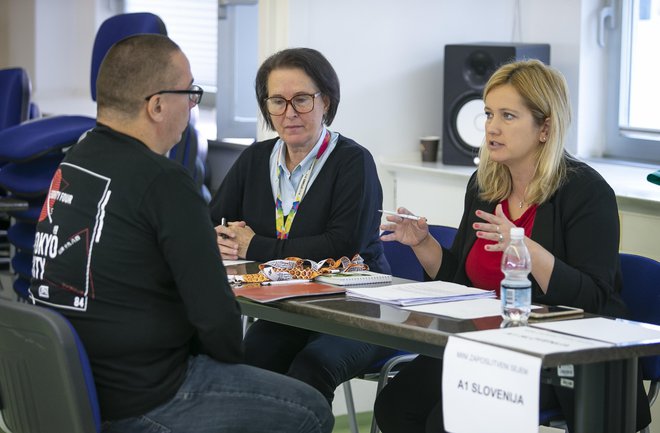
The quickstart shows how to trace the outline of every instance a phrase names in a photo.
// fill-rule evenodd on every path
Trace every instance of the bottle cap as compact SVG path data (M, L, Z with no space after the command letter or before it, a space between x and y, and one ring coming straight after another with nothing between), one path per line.
M519 239L524 237L524 228L520 227L512 227L510 230L510 235L513 240L513 238L517 238Z

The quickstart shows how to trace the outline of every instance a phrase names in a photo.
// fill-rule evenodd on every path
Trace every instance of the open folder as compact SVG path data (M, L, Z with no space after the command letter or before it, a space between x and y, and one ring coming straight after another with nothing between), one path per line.
M346 293L347 296L403 306L455 301L462 300L489 298L495 298L495 291L489 291L449 282L441 281L431 281L429 282L414 283L376 287L347 288Z

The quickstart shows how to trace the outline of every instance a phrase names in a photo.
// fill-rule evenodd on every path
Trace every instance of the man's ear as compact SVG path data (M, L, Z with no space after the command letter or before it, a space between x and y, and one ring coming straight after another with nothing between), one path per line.
M163 101L160 95L155 95L148 101L147 108L147 113L153 120L158 121L162 120L163 105Z

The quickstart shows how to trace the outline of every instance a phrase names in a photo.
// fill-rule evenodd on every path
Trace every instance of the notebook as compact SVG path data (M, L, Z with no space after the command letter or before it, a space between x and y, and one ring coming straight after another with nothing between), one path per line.
M378 283L388 283L392 281L392 276L388 274L384 274L371 271L356 271L352 272L344 272L328 274L324 274L316 277L314 281L341 286L354 285L358 285Z

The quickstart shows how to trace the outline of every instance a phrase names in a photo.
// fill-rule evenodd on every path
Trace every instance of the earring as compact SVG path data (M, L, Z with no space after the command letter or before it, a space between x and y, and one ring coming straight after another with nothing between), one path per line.
M541 137L540 141L543 143L545 143L547 139L545 136L543 137Z

